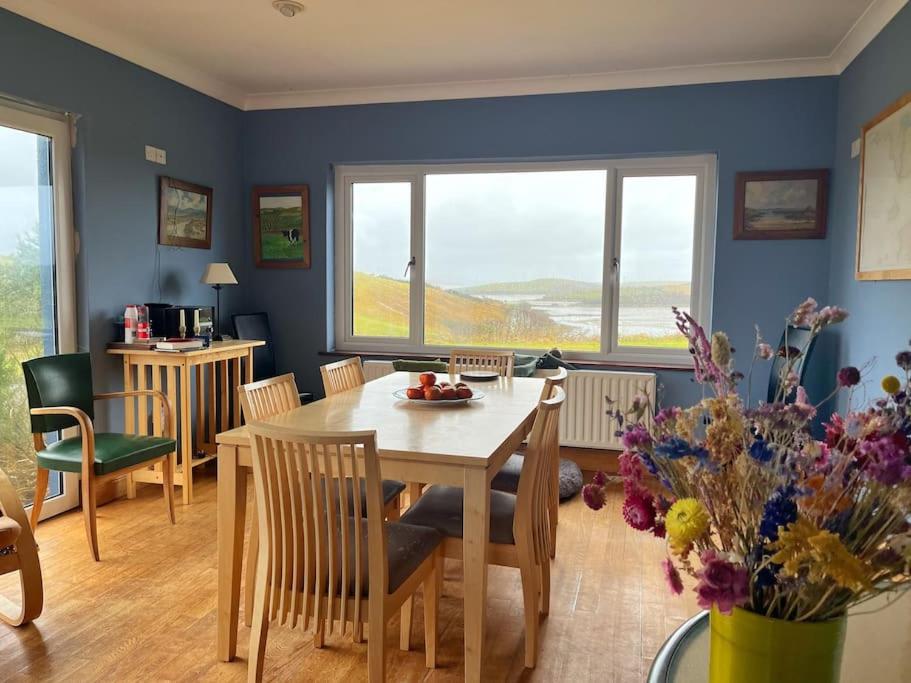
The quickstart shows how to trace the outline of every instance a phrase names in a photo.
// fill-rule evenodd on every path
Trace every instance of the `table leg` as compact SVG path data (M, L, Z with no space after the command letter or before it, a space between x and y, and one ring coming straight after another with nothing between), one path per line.
M232 385L230 394L230 398L233 405L233 421L230 427L236 427L241 425L241 409L238 392L239 388L242 384L241 379L241 368L242 360L239 355L238 357L230 361L232 368Z
M124 401L124 425L125 433L130 434L134 433L135 427L134 419L135 415L135 403L133 398L126 398ZM131 368L130 355L124 355L123 359L124 381L124 391L129 392L134 390L133 381L133 374ZM131 499L135 498L136 492L136 488L132 473L126 474L126 490L127 498Z
M220 661L232 661L236 653L241 581L241 575L246 508L247 478L246 471L238 466L237 447L222 445L218 447L217 512L218 578L217 619L217 656Z
M183 503L188 504L192 502L193 496L193 441L191 413L190 367L183 364L180 368L179 410L180 414L180 436L179 447L181 454L181 460L183 468L183 483L182 487Z
M464 477L463 543L465 680L473 682L482 680L483 648L486 617L487 561L489 534L489 487L486 470L479 468L467 468Z

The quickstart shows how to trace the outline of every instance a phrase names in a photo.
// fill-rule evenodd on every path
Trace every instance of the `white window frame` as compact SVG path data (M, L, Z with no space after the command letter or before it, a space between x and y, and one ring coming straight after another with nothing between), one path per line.
M604 361L621 365L690 366L690 358L687 349L661 349L618 346L613 333L618 315L619 259L621 243L622 183L625 177L692 175L696 176L696 200L690 309L693 316L710 329L712 309L717 192L717 157L713 154L619 159L501 163L342 165L335 167L335 250L334 271L335 311L335 350L349 352L361 352L447 355L453 347L424 344L425 176L438 174L606 170L606 202L604 236L601 351L596 353L566 352L567 359L579 361ZM410 289L409 336L400 339L357 336L353 334L353 257L352 184L379 182L408 182L412 184L411 229L411 249L417 263L409 270ZM514 349L518 352L540 353L543 349Z
M67 115L42 110L28 105L0 100L0 126L21 130L50 138L54 189L55 310L56 316L57 347L59 353L71 353L77 351L75 277L75 236L72 207L71 166L71 121ZM45 500L40 518L42 520L78 506L79 478L76 473L63 473L63 494Z

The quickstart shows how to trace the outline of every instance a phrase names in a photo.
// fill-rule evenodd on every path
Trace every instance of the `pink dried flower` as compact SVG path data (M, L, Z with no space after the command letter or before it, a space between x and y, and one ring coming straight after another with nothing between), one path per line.
M591 483L599 487L603 487L607 485L608 481L607 476L603 471L597 471L592 478Z
M810 297L795 308L790 317L792 324L802 327L809 327L813 325L817 317L817 301Z
M798 386L797 388L795 400L795 405L804 408L807 414L807 420L812 419L816 413L816 408L810 403L807 392L803 386Z
M629 494L623 504L622 512L625 520L632 528L642 531L650 530L655 525L655 509L651 497L645 492Z
M657 414L654 419L655 424L660 426L671 420L677 419L682 413L682 408L673 405L672 407L662 408Z
M756 353L758 357L762 359L767 360L772 358L774 354L774 350L769 344L764 342L760 342L756 348Z
M624 448L631 450L639 448L648 448L652 442L651 436L643 424L636 424L627 428L621 438Z
M847 318L849 314L847 310L837 306L827 306L820 310L817 319L817 323L821 326L843 322Z
M584 486L582 490L582 494L583 500L588 507L595 511L599 510L604 506L606 498L604 488L591 483Z
M703 567L697 574L698 582L696 589L698 604L704 609L710 609L714 604L722 614L731 614L733 607L746 604L749 598L749 572L743 565L735 564L717 556L713 550L706 550L701 553L700 557Z
M847 388L859 384L861 377L859 369L853 366L848 366L840 369L837 374L837 382L839 387Z
M661 538L666 538L666 529L665 525L663 521L659 521L655 523L652 532L656 537Z
M666 581L671 592L675 595L680 595L683 591L684 586L679 572L673 563L669 558L665 558L662 562L662 567L664 571Z

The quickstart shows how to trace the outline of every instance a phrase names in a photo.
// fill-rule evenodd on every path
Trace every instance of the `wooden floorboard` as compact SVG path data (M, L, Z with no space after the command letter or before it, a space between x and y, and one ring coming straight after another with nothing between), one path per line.
M97 509L101 564L91 561L79 509L41 523L37 532L45 587L45 612L30 626L16 630L0 624L0 681L245 681L249 628L240 627L237 661L223 664L215 658L216 593L216 496L214 470L205 467L195 486L195 503L177 506L177 526L169 526L160 487L140 486L136 500L119 500ZM496 567L490 570L488 624L485 645L484 679L491 681L643 681L656 650L670 633L698 608L690 592L678 599L669 595L660 570L663 542L627 528L620 515L621 491L615 488L604 510L594 514L577 498L561 506L557 558L553 566L552 610L542 627L539 665L534 671L523 669L523 617L519 571ZM348 637L331 636L324 650L314 650L311 635L276 626L270 630L264 679L282 681L352 682L366 680L366 644L354 645ZM440 619L439 669L424 669L421 597L417 601L412 651L404 653L397 649L397 621L390 626L387 637L389 681L462 681L461 566L450 560L446 568ZM17 587L12 576L0 577L0 592L8 596Z

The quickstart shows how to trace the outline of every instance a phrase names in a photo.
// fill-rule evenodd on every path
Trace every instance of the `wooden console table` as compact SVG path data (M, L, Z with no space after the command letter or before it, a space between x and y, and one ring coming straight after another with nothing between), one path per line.
M193 468L204 464L216 456L215 434L241 425L239 402L236 398L236 387L253 380L253 349L266 343L252 340L213 341L208 348L184 352L164 352L151 349L126 348L117 344L110 345L106 353L123 357L124 390L149 389L161 390L168 396L172 409L171 421L177 440L177 460L174 483L182 487L183 503L191 503L193 496ZM147 417L147 397L125 398L125 432L130 433L160 435L162 428L160 411L153 411L151 422ZM135 482L162 484L161 465L153 469L133 471L127 478L127 496L135 497ZM195 375L195 449L193 435L193 400L191 375ZM205 457L193 458L195 451L205 451Z

